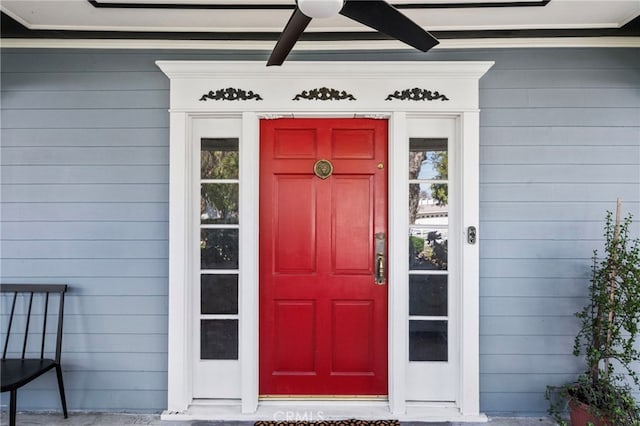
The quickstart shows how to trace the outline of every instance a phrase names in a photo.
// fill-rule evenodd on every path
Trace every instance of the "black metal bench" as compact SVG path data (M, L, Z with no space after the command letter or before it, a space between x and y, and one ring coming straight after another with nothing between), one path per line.
M16 420L16 409L17 389L25 385L50 370L55 368L64 417L68 418L60 360L63 324L64 302L64 297L67 285L17 284L1 284L0 291L2 298L2 310L10 308L7 325L0 370L1 392L10 391L10 405L9 410L10 426L15 426ZM56 339L53 358L44 357L49 354L49 348L46 344L47 322L49 318L58 322L53 325L50 321L48 326L55 325ZM58 299L57 313L48 311L51 304L55 310L55 299ZM36 339L29 339L29 335L36 336L38 346L34 345ZM35 322L40 316L43 320Z

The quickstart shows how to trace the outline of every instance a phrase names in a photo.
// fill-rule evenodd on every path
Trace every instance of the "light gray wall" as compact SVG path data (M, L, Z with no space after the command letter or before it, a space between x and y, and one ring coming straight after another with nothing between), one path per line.
M63 359L68 402L71 410L159 411L166 407L168 179L168 80L153 63L161 59L266 59L266 52L229 53L152 51L4 50L1 59L1 282L57 282L71 284L65 327ZM615 197L622 196L625 210L640 217L640 49L528 49L504 50L435 51L424 55L404 52L367 53L357 52L294 54L291 59L338 60L494 60L496 64L481 81L481 243L481 409L489 413L541 414L547 408L543 395L545 386L570 380L582 367L570 353L577 323L572 314L583 306L592 249L600 247L604 212L615 207ZM19 409L58 409L59 402L52 375L32 383L19 392Z

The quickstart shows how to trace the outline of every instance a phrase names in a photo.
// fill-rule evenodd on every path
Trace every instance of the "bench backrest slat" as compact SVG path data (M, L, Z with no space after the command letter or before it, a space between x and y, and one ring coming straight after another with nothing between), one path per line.
M12 325L14 316L15 308L17 297L17 293L14 293L13 296L11 311L9 319L7 333L5 342L4 346L2 359L5 359L8 347L9 339L11 332Z
M34 293L30 291L28 310L26 323L24 335L23 346L22 355L22 359L26 358L25 357L26 350L28 339L29 333L29 329L32 307L33 301L33 297Z
M48 312L49 292L46 292L45 299L44 312L42 337L41 350L40 359L44 358L44 354L46 335L46 328Z
M5 342L2 355L2 359L6 359L11 335L14 317L16 316L16 301L19 294L28 294L29 299L25 314L24 339L22 343L22 349L21 358L24 359L27 354L28 342L31 325L31 318L34 307L39 304L34 305L33 300L35 295L42 295L44 299L43 313L42 334L40 349L40 359L44 358L45 354L47 327L49 312L50 293L57 293L59 296L56 336L55 357L56 362L60 361L61 353L64 307L64 298L67 287L66 285L30 284L2 284L0 287L0 293L12 293L11 311L8 323Z
M61 356L61 348L63 324L64 300L64 296L65 294L63 290L60 294L59 306L58 319L58 325L56 343L56 354L55 361L59 363ZM66 285L65 290L66 292Z

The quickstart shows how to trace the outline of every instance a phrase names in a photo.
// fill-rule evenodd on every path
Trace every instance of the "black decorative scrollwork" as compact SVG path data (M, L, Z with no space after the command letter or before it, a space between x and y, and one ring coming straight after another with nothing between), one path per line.
M208 99L217 100L235 101L236 100L249 100L254 99L260 101L264 99L258 94L250 90L246 91L247 90L233 88L229 87L231 88L219 89L203 94L199 101L207 101Z
M418 88L417 87L412 89L407 89L389 94L385 100L399 99L400 100L427 101L431 101L440 99L442 101L446 101L450 100L445 94L441 94L437 91L433 92L429 90Z
M331 100L347 100L352 101L357 99L353 95L345 91L324 87L309 90L305 90L298 94L292 100L297 101L301 99L316 100L326 101Z

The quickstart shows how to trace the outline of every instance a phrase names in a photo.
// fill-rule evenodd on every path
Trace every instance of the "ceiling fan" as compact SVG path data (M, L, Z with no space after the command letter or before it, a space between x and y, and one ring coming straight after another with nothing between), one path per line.
M405 43L421 51L425 52L439 43L436 38L384 0L296 0L296 7L279 38L266 66L278 65L282 64L297 41L313 18L326 18L336 16L340 14Z

